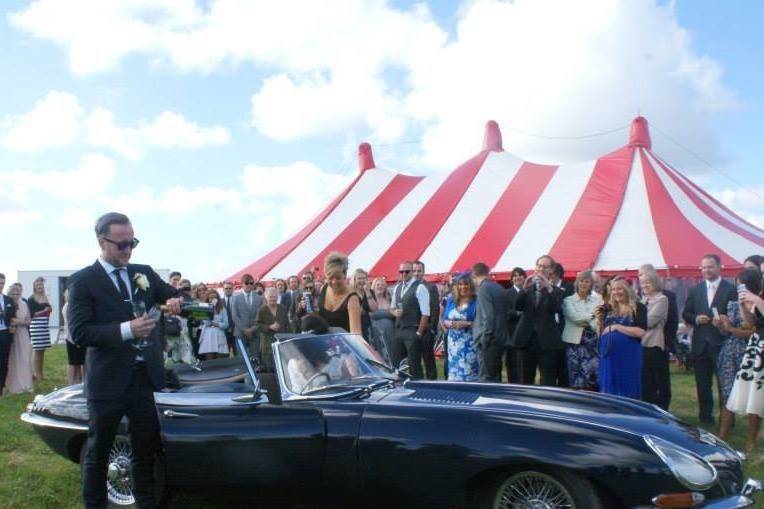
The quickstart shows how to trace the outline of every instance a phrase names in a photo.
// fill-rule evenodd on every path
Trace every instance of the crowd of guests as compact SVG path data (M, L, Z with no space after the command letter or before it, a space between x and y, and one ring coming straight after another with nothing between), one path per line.
M420 261L402 261L397 282L391 282L358 269L348 275L348 258L339 252L327 255L321 279L314 270L264 284L248 273L242 277L239 291L228 280L218 288L192 283L178 272L170 274L170 281L188 301L208 302L213 308L213 319L200 321L171 316L163 317L167 362L192 363L237 354L236 339L244 340L263 371L273 370L272 344L278 332L302 333L306 317L319 317L322 324L362 335L391 365L398 366L404 359L413 378L437 379L436 350L444 357L444 378L450 381L487 381L567 387L640 399L668 410L671 402L670 359L677 347L681 320L681 335L690 336L690 354L696 382L700 422L709 426L714 424L712 386L716 377L721 409L720 435L728 434L735 413L750 415L748 449L753 447L764 411L763 376L764 359L762 285L762 257L750 256L734 283L721 279L721 261L715 253L701 257L701 282L690 290L680 316L676 294L663 287L663 280L653 265L641 265L635 279L618 275L603 279L590 270L578 273L573 282L563 280L565 269L549 255L540 256L531 275L519 267L512 270L507 288L492 279L488 265L476 262L469 271L454 274L437 284L425 280L425 265ZM43 379L44 352L51 345L48 323L51 310L42 277L34 282L32 295L24 300L20 283L14 283L3 296L5 277L0 274L0 355L0 377L8 393L31 391L35 382ZM85 351L68 342L69 383L80 382L83 376Z

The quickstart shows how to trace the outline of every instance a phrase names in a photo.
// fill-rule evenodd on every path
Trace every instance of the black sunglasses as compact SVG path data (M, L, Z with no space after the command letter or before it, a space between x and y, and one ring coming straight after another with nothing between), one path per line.
M129 241L121 241L117 242L105 237L101 237L106 241L116 246L119 251L125 251L129 246L132 250L136 248L140 241L136 238L134 238Z
M253 285L254 285L254 281L245 281L243 284L246 286Z
M412 272L412 270L400 270L399 273L402 274L406 274Z

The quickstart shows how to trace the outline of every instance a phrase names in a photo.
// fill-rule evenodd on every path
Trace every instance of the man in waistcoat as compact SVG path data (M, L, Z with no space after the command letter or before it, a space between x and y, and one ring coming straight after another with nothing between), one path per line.
M421 379L423 375L422 364L422 349L423 337L429 325L430 310L429 293L426 287L413 277L412 262L405 261L399 265L400 281L393 290L392 305L392 314L396 317L395 330L393 337L392 354L394 364L397 366L403 358L407 359L411 376L415 379Z

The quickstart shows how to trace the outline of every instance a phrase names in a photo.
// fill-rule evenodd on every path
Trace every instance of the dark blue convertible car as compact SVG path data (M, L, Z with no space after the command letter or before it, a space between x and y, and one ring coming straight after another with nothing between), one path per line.
M173 492L227 493L239 490L256 503L271 499L332 507L432 507L560 509L687 507L714 509L749 507L760 483L743 478L743 457L712 434L682 422L652 405L613 396L542 387L490 384L413 381L386 363L361 337L349 334L283 337L274 346L276 374L256 374L246 357L228 361L212 361L198 370L179 373L183 388L155 394L163 447L157 466L157 490L165 502ZM80 386L72 386L37 398L22 416L54 451L79 463L87 430L87 412ZM108 485L110 502L116 506L133 504L130 486L130 446L123 429L115 441L110 458Z

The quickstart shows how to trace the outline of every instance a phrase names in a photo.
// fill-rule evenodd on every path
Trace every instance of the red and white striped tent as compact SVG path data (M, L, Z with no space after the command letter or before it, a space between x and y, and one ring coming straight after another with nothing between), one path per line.
M632 122L629 144L592 162L561 165L543 165L524 161L503 150L499 128L495 121L487 122L483 150L448 174L424 176L406 175L375 167L369 144L359 145L359 174L331 203L291 238L231 277L238 281L245 272L266 280L300 273L323 264L323 258L331 251L347 252L352 268L365 268L371 275L397 279L400 261L422 259L430 276L468 269L476 261L486 262L499 279L505 279L513 267L533 268L538 255L548 252L565 267L567 277L590 267L605 274L630 272L647 262L673 276L696 276L702 254L719 253L728 276L738 270L747 256L761 252L764 245L764 231L750 225L652 152L647 120L639 116Z

